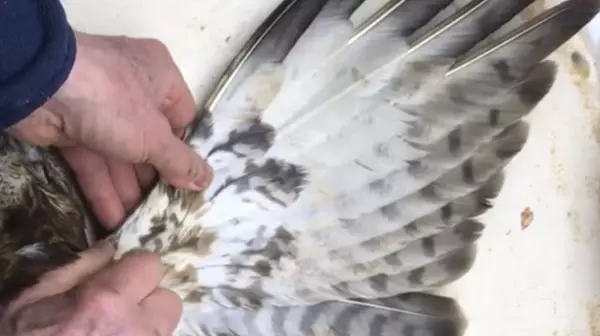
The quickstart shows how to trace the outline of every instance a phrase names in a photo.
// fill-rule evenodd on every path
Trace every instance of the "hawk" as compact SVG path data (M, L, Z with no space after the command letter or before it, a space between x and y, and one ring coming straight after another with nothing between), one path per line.
M503 169L524 147L529 134L525 117L547 95L555 80L557 66L546 58L585 26L600 10L600 0L568 0L532 18L522 16L534 0L392 0L384 1L346 0L284 0L257 30L226 71L186 135L186 142L212 165L215 179L204 193L176 190L161 180L110 239L117 251L115 259L138 249L158 253L167 269L161 284L177 293L184 302L184 313L175 335L255 335L259 336L326 335L419 335L442 336L463 335L467 321L457 301L431 293L467 274L476 257L476 244L485 226L477 217L487 211L503 186ZM64 165L35 161L44 152L6 137L2 159L12 158L17 162L0 172L3 209L36 208L71 216L61 222L56 215L32 232L15 232L11 211L3 210L0 232L12 245L0 240L1 295L34 283L44 271L75 258L74 253L90 243L93 224L81 202L72 183L61 173ZM17 219L34 228L39 223L32 214ZM51 180L57 187L46 192L35 186ZM42 255L26 253L32 244L39 244ZM19 197L6 196L6 189L18 191ZM66 229L66 223L78 223L76 231ZM47 242L42 231L55 240Z

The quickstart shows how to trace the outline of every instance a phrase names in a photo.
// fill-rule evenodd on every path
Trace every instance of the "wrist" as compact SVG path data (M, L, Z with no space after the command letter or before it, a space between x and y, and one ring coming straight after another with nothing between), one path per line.
M82 41L84 38L83 33L73 30L73 41L75 45L75 53L73 63L70 72L56 92L48 101L47 106L56 103L63 105L67 102L82 97L81 91L86 88L85 72L89 62L86 58L86 45ZM88 86L90 84L88 79L87 84Z

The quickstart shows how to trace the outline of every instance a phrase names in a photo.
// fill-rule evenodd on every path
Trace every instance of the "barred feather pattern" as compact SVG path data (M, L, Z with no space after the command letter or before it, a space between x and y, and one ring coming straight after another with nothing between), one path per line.
M117 248L117 258L139 248L159 253L168 268L162 284L182 296L187 307L177 335L330 335L331 329L346 330L342 335L389 335L402 326L402 335L413 335L410 330L422 330L422 335L461 335L459 307L452 302L448 321L441 312L429 309L433 301L447 299L414 292L432 291L463 276L471 268L476 256L476 243L485 225L476 218L490 208L503 183L503 170L527 142L528 126L523 119L546 95L555 80L556 66L546 58L590 21L600 9L599 0L569 0L527 21L520 15L534 0L390 0L361 21L356 18L371 0L286 0L266 20L232 64L186 137L190 145L208 160L214 170L214 182L202 194L180 191L160 183L112 238ZM455 332L439 332L440 320L453 322ZM422 295L426 312L409 298Z
M350 304L337 301L329 301L309 306L266 307L252 312L232 309L223 309L207 311L202 309L196 310L197 306L189 303L185 308L185 316L194 316L193 320L183 319L178 335L192 336L197 335L286 335L295 336L318 335L393 335L410 336L414 335L431 336L441 335L448 336L461 336L466 327L466 321L455 301L450 299L421 293L411 293L395 297L369 301L370 305ZM395 307L391 310L383 310L379 307ZM206 322L198 325L198 320Z

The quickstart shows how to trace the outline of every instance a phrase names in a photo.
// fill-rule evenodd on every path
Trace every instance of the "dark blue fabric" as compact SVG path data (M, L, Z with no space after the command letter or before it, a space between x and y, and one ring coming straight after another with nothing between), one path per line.
M66 80L73 66L76 52L76 46L74 34L67 21L65 12L59 0L0 0L0 128L4 129L23 119L53 96Z

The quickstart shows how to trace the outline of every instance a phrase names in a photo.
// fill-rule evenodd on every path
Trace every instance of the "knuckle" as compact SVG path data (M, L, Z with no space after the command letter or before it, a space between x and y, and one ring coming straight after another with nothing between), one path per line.
M167 49L165 44L160 40L156 38L145 38L146 43L148 43L148 45L157 49L158 50L166 50Z
M154 38L147 38L143 40L146 45L147 45L148 49L152 50L156 55L154 56L159 56L161 60L162 59L170 59L171 55L168 48L165 43L164 44L161 40Z
M161 127L157 127L154 136L150 137L148 140L145 152L146 152L146 158L152 160L158 160L168 154L173 148L172 134L170 130L167 126L163 125Z
M149 161L157 141L160 136L159 136L152 118L145 118L145 124L140 127L142 127L140 131L136 132L135 139L130 142L129 147L130 145L129 153L131 154L130 161L137 163L145 163Z

